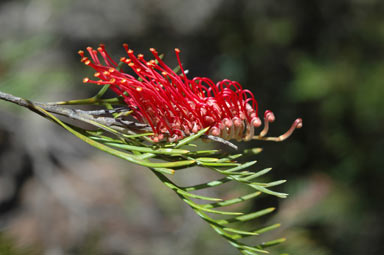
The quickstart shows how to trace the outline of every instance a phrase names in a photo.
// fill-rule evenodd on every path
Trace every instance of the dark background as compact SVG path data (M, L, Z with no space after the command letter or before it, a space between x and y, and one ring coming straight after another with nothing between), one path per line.
M189 70L189 77L204 76L218 80L226 78L238 81L253 92L262 110L272 109L277 117L270 134L281 135L296 117L303 117L304 127L282 144L253 142L243 143L242 147L262 146L265 150L258 159L260 167L272 166L271 178L289 180L279 189L291 195L285 200L266 199L258 202L261 207L272 204L280 208L270 221L283 223L280 233L289 240L274 250L292 254L381 255L384 249L384 165L383 161L384 151L384 2L379 0L250 1L240 0L187 1L165 0L102 1L98 0L72 1L47 0L27 1L0 1L0 90L33 100L52 101L80 98L93 95L97 88L81 84L82 77L91 75L91 71L79 63L78 50L104 43L113 56L119 57L125 54L121 45L124 41L137 52L149 56L148 48L153 47L166 54L166 62L175 66L174 47L181 48L183 65ZM40 117L0 101L0 254L237 254L235 250L203 223L170 191L165 188L147 171L96 151ZM192 175L187 178L203 181L202 176Z

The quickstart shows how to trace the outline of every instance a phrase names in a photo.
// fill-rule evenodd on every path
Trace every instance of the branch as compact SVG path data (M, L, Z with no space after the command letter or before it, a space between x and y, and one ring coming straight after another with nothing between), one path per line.
M37 106L51 113L57 114L63 116L76 120L82 121L91 124L94 122L121 131L123 131L127 128L137 129L145 131L151 131L148 125L131 121L125 120L118 118L103 116L101 115L109 115L120 110L118 109L108 110L84 111L82 110L65 108L54 104L49 104L27 100L19 97L14 96L10 94L6 93L0 91L0 99L6 101L16 104L20 106L25 107L35 112L36 112L34 105Z

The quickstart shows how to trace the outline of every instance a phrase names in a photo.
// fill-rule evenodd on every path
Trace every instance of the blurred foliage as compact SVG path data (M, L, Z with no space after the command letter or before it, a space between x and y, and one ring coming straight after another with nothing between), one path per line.
M20 247L16 240L14 240L0 233L0 254L3 255L36 255L41 254L41 251L36 247Z

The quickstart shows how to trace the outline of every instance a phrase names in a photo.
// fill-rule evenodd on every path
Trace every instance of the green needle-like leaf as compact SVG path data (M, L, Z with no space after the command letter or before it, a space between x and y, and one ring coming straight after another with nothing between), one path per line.
M239 165L238 163L234 163L230 162L232 163L222 162L214 162L198 161L198 160L196 161L198 165L208 166L225 167L233 166L237 166Z
M189 152L188 150L176 149L163 148L159 148L153 149L148 147L144 147L134 146L126 144L114 143L107 142L106 145L109 145L118 148L131 151L137 151L147 153L161 154L168 155L176 156L184 154L188 154Z
M276 209L274 208L269 208L262 210L239 216L229 219L216 221L221 225L223 225L231 223L242 222L249 221L259 217L263 216L272 212Z
M286 180L278 180L280 181L276 181L268 183L251 183L254 184L259 185L265 187L272 187L277 186L286 182Z
M229 173L230 173L238 171L249 167L255 164L258 161L252 161L242 164L239 165L233 168L229 169L228 169L222 172Z
M178 142L175 147L176 148L180 148L180 147L189 143L197 139L209 130L210 127L206 127L208 128L205 128L201 130L195 134L194 134L183 139L179 141Z
M259 234L265 233L265 232L273 230L281 226L281 224L273 224L273 225L262 228L258 230L254 231L255 232Z
M268 168L264 169L255 173L252 174L252 175L242 178L242 181L248 181L261 176L271 171L273 169L271 168Z
M175 172L175 170L167 168L152 168L153 171L154 169L154 171L162 173L169 174L173 175Z
M215 187L228 182L231 181L232 181L232 179L228 177L224 177L224 178L201 184L185 187L184 186L184 190L190 191L199 190L212 187Z
M277 192L273 191L261 186L254 184L250 184L249 186L264 193L276 196L282 198L286 198L288 195L289 194Z
M232 199L225 200L220 202L208 204L205 205L206 208L214 208L227 206L243 202L254 198L260 195L262 193L260 192L256 192Z
M278 239L262 243L261 245L255 247L257 247L264 248L273 246L277 245L286 241L286 238L280 238Z
M223 215L241 215L244 213L238 212L234 212L220 211L207 208L206 208L203 206L193 202L190 200L184 200L185 202L195 209L196 209L207 212L212 213Z
M223 230L234 233L243 235L244 236L254 236L259 234L255 232L250 232L236 229L232 228L228 228L227 227L223 228Z

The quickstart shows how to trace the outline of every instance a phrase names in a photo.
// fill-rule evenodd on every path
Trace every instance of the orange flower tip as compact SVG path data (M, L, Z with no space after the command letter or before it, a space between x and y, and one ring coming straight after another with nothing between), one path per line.
M88 58L86 57L82 57L81 60L81 62L84 62L88 60Z
M127 43L123 43L123 47L128 48L128 44Z
M123 79L119 82L124 83L128 82L127 81L126 79Z
M89 82L89 78L87 77L86 76L83 80L83 83L88 83Z
M144 56L143 54L138 54L138 58L142 59Z
M114 82L115 84L116 80L117 79L113 78L109 80L109 83L113 84Z
M108 76L111 74L107 71L105 71L104 70L103 75Z
M135 89L139 92L140 92L144 89L142 87L138 87Z
M167 76L168 74L168 73L164 71L161 73L163 76Z
M97 49L99 52L103 52L104 51L102 47L98 47Z
M92 51L96 56L97 52L96 50L92 50Z
M89 51L92 51L93 49L93 48L89 46L85 48Z
M96 72L94 75L95 77L99 77L101 75L100 72Z
M176 53L180 53L181 52L180 49L176 48L174 49Z
M130 49L126 52L129 54L133 54L134 51L131 49Z
M126 59L124 62L127 64L129 64L131 61L131 59Z
M133 63L132 62L128 63L129 66L132 67L136 64Z
M120 62L125 62L126 58L125 57L121 57L120 60Z
M86 60L84 63L86 65L88 65L92 62L90 60Z
M149 49L151 53L156 54L157 53L156 49L152 48Z
M110 68L107 70L111 73L115 72L115 69L111 67L112 68Z
M99 47L104 48L105 46L105 45L101 43L100 42Z
M82 58L84 54L84 51L83 50L79 50L78 53Z

